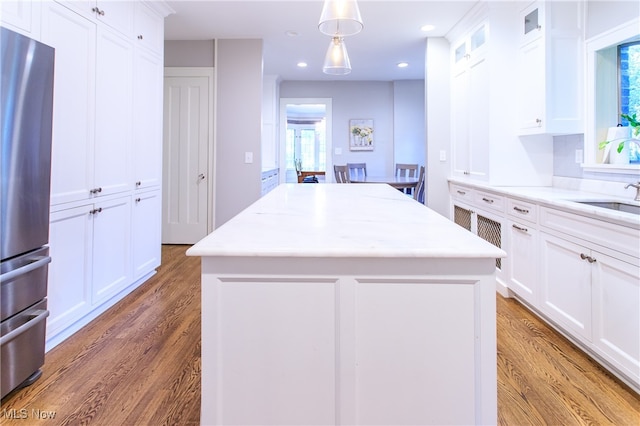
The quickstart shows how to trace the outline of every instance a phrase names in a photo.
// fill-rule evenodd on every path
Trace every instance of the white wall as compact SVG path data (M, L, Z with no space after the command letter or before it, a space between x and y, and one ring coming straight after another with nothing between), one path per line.
M367 162L368 175L382 175L393 174L394 141L393 118L394 90L392 82L351 82L335 81L329 82L321 81L283 81L280 85L280 98L332 98L333 117L332 141L334 150L332 157L334 164L341 165L351 162ZM375 146L373 151L349 151L349 119L374 119L374 142ZM343 154L335 155L336 148L341 149Z
M424 80L401 80L393 82L394 92L394 159L395 163L404 163L426 165L425 109L425 89Z
M426 43L425 66L426 134L427 146L426 189L426 205L444 216L449 217L449 203L448 180L450 172L450 159L451 155L450 144L450 69L449 42L444 38L428 38ZM446 161L440 161L440 154L442 150L446 156Z
M216 40L216 85L215 154L216 192L215 207L216 228L227 221L261 197L261 122L263 90L262 85L262 40L234 39ZM245 155L248 151L253 154L253 163L245 164Z

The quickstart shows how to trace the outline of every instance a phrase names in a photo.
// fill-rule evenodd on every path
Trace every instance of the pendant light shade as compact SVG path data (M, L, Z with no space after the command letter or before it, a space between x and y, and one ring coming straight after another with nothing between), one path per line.
M325 0L318 27L321 32L327 35L341 37L357 34L363 29L363 23L356 0Z
M344 41L341 37L333 37L326 54L323 67L323 71L325 74L338 75L345 75L351 73L351 67L350 62Z

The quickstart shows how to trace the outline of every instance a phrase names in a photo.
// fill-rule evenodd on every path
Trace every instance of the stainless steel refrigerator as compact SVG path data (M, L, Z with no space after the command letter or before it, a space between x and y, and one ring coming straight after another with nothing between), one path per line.
M0 28L0 59L1 69L0 92L0 129L1 133L0 170L0 330L1 398L15 389L31 383L40 376L40 369L44 362L45 328L47 315L47 285L48 265L51 260L48 249L53 95L54 69L54 49L48 46L4 28Z

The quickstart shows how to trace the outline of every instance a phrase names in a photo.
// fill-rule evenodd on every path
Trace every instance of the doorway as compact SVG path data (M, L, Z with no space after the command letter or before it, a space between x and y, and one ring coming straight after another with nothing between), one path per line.
M206 236L212 228L213 220L213 169L211 155L213 151L213 101L214 79L213 68L165 68L164 87L163 173L163 185L162 244L193 244Z
M333 182L332 148L331 150L332 121L331 98L281 98L280 103L280 170L281 182L292 183L298 182L297 171L308 171L325 172L325 176L317 176L327 182Z

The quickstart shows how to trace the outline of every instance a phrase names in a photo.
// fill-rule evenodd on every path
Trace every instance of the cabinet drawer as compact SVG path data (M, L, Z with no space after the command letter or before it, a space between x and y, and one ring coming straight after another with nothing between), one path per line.
M536 223L537 219L537 205L527 202L519 200L509 198L507 201L507 212L512 218L516 218L518 220L522 220L527 221L532 223Z
M470 188L453 184L451 184L450 189L450 195L454 198L458 200L464 200L468 203L472 203L474 199L474 190Z
M505 211L504 210L504 197L493 194L479 191L475 191L475 205L480 208L483 208L501 212Z
M617 251L628 254L634 258L640 257L640 236L637 230L615 224L545 207L541 207L540 212L540 225L602 246Z

